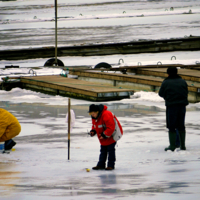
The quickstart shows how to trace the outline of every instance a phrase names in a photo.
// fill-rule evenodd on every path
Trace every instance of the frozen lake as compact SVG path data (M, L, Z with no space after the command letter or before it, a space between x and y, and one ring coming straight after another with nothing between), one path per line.
M93 0L74 1L70 0L58 0L58 46L81 45L87 44L137 41L143 39L158 39L186 37L191 35L195 36L199 36L200 20L200 0L183 1L177 0L173 1L169 0L150 1L152 0L132 1L115 1L109 0L105 1ZM55 24L54 20L55 16L54 5L54 1L50 0L18 0L16 1L0 1L0 50L7 49L29 48L47 46L55 46Z
M65 121L67 110L68 97L53 96L16 88L10 91L0 91L0 107L9 111L17 117L22 127L21 133L14 139L17 143L15 150L7 154L0 154L0 200L16 200L20 199L33 200L69 199L73 200L114 199L125 200L134 199L144 200L148 199L159 200L177 199L184 200L192 199L196 200L200 198L200 178L199 174L200 162L199 130L200 124L199 119L200 103L187 105L186 122L186 151L165 152L164 148L169 145L166 126L164 101L156 93L139 91L134 94L131 98L112 102L99 102L107 105L109 109L117 116L124 130L124 135L116 147L116 169L112 171L94 171L86 172L86 168L91 168L97 164L99 153L99 144L98 139L89 137L87 133L91 128L91 120L87 112L89 105L94 102L71 99L72 107L76 115L76 122L71 134L71 141L70 160L67 159L67 125ZM153 1L149 0L137 1L129 1L109 0L105 1L93 0L58 0L58 46L77 45L95 43L134 41L142 39L158 39L180 37L192 35L199 35L200 17L200 0L185 1L177 0ZM54 46L54 0L18 0L16 1L0 1L0 50L9 49L29 48L45 46ZM200 62L199 51L187 51L183 52L172 52L152 54L121 55L105 56L81 57L60 57L66 66L85 65L95 65L101 62L107 62L116 66L121 57L124 61L120 66L137 65L140 61L142 65L155 64L160 61L164 64L195 64L196 60ZM27 75L29 71L28 67L36 67L43 66L47 59L33 59L31 60L8 61L0 60L0 77L11 76ZM38 75L51 74L60 74L62 70L42 67L35 70ZM1 69L8 65L20 65L20 69ZM176 56L176 60L171 60L171 56Z
M21 124L22 128L21 134L14 139L17 143L14 151L9 154L0 154L0 199L43 199L134 199L199 199L200 193L199 189L200 185L199 170L200 165L199 128L199 116L200 104L191 104L187 107L186 122L187 137L186 142L187 151L181 151L178 149L174 152L165 152L164 149L168 144L168 138L167 131L165 127L165 110L164 101L157 94L150 92L138 92L130 99L126 99L119 101L105 103L112 112L117 116L123 127L124 131L124 135L118 143L116 150L117 161L115 170L110 172L100 171L94 171L86 172L86 168L91 168L97 164L99 153L99 143L96 137L92 138L87 135L87 131L91 129L91 120L87 112L89 105L93 102L71 99L72 107L76 115L76 122L71 134L71 141L70 160L67 159L68 152L67 147L67 125L65 122L68 98L56 96L51 96L39 93L23 90L16 88L9 92L0 91L1 100L0 107L9 111L16 116Z

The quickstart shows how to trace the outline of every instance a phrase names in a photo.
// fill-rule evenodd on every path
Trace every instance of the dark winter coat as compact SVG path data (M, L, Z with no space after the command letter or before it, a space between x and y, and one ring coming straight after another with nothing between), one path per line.
M115 124L114 117L115 117L116 120L120 129L122 134L123 134L123 131L121 125L115 116L114 115L113 117L113 113L107 110L107 106L100 104L99 107L99 113L96 119L92 117L92 129L95 130L96 130L97 136L101 145L106 146L116 142L113 138L112 135L115 129ZM101 137L101 133L103 133L109 138L104 139L100 139Z
M163 82L159 91L159 96L163 97L165 101L165 105L167 106L178 105L188 105L188 98L187 100L188 94L188 89L186 81L182 79L179 75L174 75L176 76L170 76L166 78Z

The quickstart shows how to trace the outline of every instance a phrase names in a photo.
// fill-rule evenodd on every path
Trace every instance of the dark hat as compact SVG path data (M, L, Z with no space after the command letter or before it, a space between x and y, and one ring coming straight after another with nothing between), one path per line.
M99 106L94 104L93 104L89 106L89 114L91 112L95 112L99 111Z
M167 72L167 74L172 75L177 75L177 68L175 67L168 67Z

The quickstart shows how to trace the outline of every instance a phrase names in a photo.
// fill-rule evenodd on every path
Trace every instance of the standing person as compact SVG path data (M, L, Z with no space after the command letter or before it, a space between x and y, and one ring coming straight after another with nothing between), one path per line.
M119 130L120 138L123 133L122 127L117 119L113 114L113 113L107 110L107 106L101 104L99 105L92 104L89 108L89 114L91 115L92 121L92 129L89 134L93 137L96 133L98 138L101 145L100 150L99 163L98 161L97 166L96 166L91 169L96 170L100 170L104 169L109 170L114 170L115 168L115 163L116 159L115 152L116 138L114 141L114 138L113 133L117 131L114 130L118 129ZM106 164L107 157L108 155L108 159L107 168L105 168Z
M4 149L7 150L11 150L13 146L17 145L15 144L17 143L12 140L12 138L16 136L20 133L21 129L20 123L18 121L16 117L6 110L1 108L0 109L0 142L5 142L4 145Z
M177 129L179 134L180 140L180 149L182 150L186 150L185 143L186 132L185 127L185 121L186 107L188 104L188 89L186 81L181 78L177 73L177 68L175 67L169 67L167 70L168 77L164 80L159 91L159 96L163 97L165 101L166 109L166 115L167 127L169 130L169 143L170 143L169 147L165 148L165 151L169 150L174 151L176 147L175 142L176 144L176 131Z

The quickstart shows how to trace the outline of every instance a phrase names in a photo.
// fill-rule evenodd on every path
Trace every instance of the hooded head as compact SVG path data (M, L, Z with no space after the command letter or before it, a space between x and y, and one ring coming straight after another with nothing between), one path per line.
M103 110L107 110L107 106L106 106L102 104L98 105L93 104L89 106L89 111L88 111L92 118L95 119L99 118L100 115L101 117L101 113L102 115Z
M89 106L89 113L94 112L98 112L99 111L99 107L100 106L93 104Z
M89 111L88 111L92 118L97 119L97 118L99 114L99 106L97 105L93 104L89 106Z
M177 68L175 67L168 67L167 72L168 75L171 76L177 76Z

